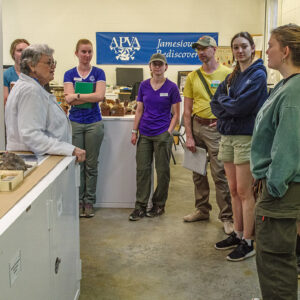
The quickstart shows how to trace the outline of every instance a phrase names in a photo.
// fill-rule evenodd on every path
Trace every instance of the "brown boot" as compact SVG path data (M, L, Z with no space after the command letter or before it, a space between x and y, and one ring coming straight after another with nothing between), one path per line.
M190 214L183 217L183 220L186 222L194 222L198 221L207 220L209 219L209 214L205 214L198 209L195 212Z

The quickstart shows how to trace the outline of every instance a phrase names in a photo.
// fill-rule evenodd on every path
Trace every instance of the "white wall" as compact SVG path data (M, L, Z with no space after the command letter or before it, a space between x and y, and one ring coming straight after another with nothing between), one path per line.
M3 64L13 64L9 54L10 43L16 38L26 38L32 43L46 43L55 49L55 58L58 62L54 79L61 84L63 80L63 73L78 63L74 53L75 44L79 38L88 38L95 44L95 33L100 31L143 32L219 32L219 45L229 45L231 37L239 31L248 31L253 34L264 34L264 16L265 0L213 0L209 1L203 0L151 0L147 1L137 0L83 0L3 0ZM177 83L177 70L193 70L197 66L178 66L170 65L166 76ZM118 65L102 65L107 77L107 84L115 84L115 69ZM149 77L148 66L144 66L144 77ZM91 63L95 64L95 56Z
M298 0L282 0L281 9L282 16L281 17L281 25L289 23L294 23L298 25L300 25L300 1Z
M266 39L266 48L270 35L270 31L276 27L279 26L290 23L294 23L300 26L300 4L299 0L267 0L267 18L266 35L265 33ZM268 69L268 83L277 84L282 78L279 72L273 69Z

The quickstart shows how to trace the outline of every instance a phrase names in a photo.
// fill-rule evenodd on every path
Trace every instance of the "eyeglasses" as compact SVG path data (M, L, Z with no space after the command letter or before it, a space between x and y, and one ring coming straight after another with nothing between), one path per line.
M40 62L46 64L50 67L56 67L57 61L55 60L50 60L46 62Z

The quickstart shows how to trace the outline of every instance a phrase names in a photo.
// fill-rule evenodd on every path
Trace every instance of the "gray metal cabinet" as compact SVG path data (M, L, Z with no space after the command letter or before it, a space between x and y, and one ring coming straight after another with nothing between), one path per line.
M79 171L74 158L66 157L4 216L0 220L0 300L70 300L79 299L81 272L81 264L79 250L78 190L79 182Z

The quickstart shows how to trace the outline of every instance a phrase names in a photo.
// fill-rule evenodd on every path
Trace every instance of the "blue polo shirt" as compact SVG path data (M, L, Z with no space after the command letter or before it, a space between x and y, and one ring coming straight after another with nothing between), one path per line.
M101 114L98 103L93 103L92 108L81 108L73 106L69 112L69 118L71 121L83 124L88 124L100 121L102 120ZM105 72L101 69L93 66L90 72L86 77L82 78L78 72L77 67L75 67L65 72L64 77L64 83L72 83L75 91L75 82L92 82L94 85L94 91L96 88L96 83L100 81L106 81Z
M3 75L4 79L4 86L8 87L8 88L10 92L10 83L12 82L16 82L19 78L19 77L15 70L14 66L11 67L4 71Z

